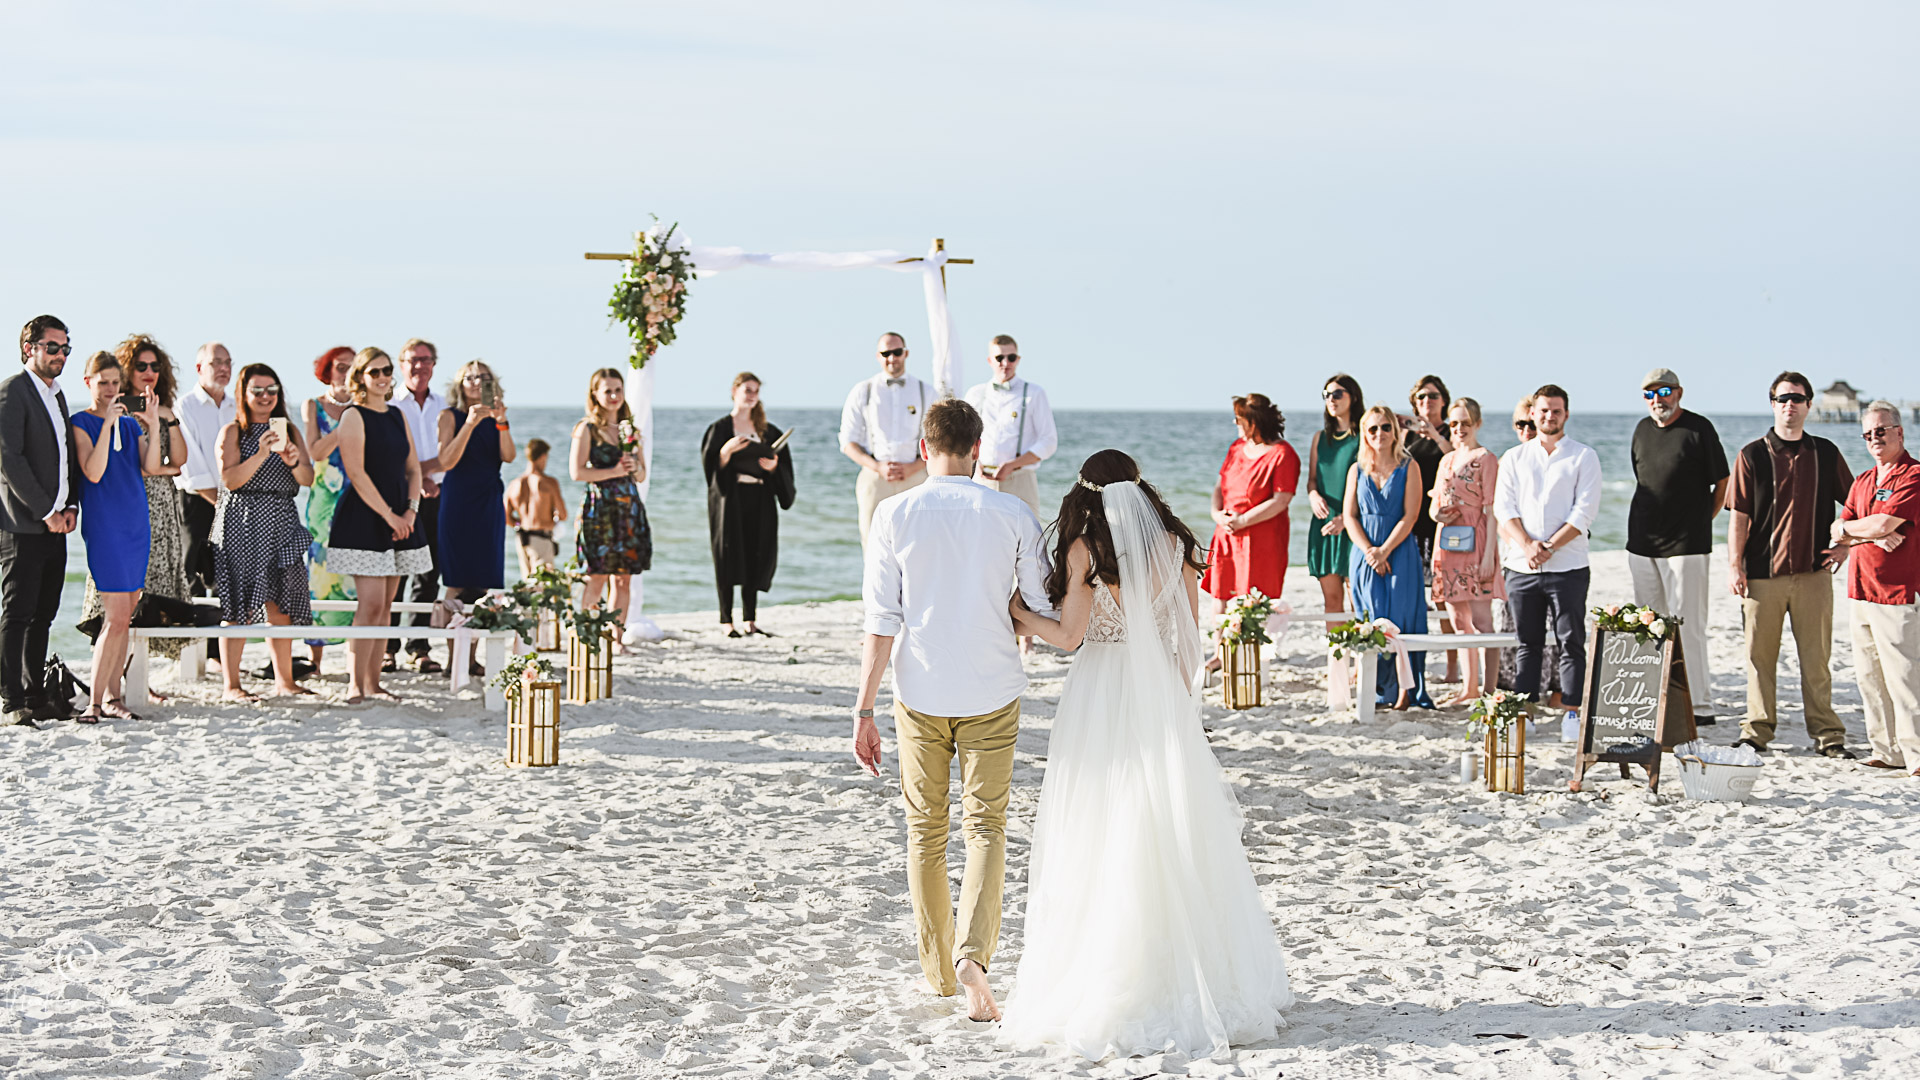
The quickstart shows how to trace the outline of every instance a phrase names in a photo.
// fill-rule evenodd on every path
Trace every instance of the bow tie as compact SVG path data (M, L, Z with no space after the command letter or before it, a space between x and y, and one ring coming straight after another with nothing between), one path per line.
M997 391L1006 392L1010 392L1012 388L1011 383L996 383L991 383L992 388Z
M903 377L899 378L889 378L885 380L887 386L894 387L899 387L904 386L905 379Z

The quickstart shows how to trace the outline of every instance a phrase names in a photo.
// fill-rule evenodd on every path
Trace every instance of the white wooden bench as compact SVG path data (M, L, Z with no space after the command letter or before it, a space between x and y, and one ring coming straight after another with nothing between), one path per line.
M174 633L152 633L145 636L165 638L180 637L187 639L187 645L182 649L179 662L194 682L205 680L207 663L206 642L208 637L232 636L202 633L197 635L179 633L180 628L171 628ZM311 600L310 609L315 612L356 612L358 603L352 600ZM422 602L394 602L388 606L394 614L432 614L435 604ZM218 597L197 597L190 602L200 606L219 607ZM310 633L300 640L321 640L345 637L330 633ZM445 635L409 633L403 639L438 637ZM410 631L424 628L406 628Z
M1473 634L1400 634L1397 639L1406 645L1410 652L1438 652L1453 649L1501 648L1517 648L1520 642L1516 634L1505 633ZM1376 709L1377 665L1382 662L1393 662L1381 653L1366 650L1357 656L1358 677L1355 695L1359 723L1372 722Z
M301 640L318 636L348 640L441 639L453 641L452 673L467 672L471 659L471 643L478 642L484 650L484 666L489 673L497 673L504 665L511 641L518 637L512 630L466 630L467 645L463 648L462 631L449 628L366 626L261 625L257 624L187 628L177 627L132 627L131 661L124 690L130 703L150 704L149 638L197 638L200 644L183 651L177 673L197 682L204 678L204 645L206 638L273 639ZM485 708L501 712L505 707L504 694L489 683L485 690ZM198 650L201 662L197 665L189 663L189 653ZM346 603L349 610L352 602L321 601L315 605L330 603Z

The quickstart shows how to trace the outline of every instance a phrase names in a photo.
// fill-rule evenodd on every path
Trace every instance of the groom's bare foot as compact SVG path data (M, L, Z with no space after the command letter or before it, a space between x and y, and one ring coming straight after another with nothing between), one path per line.
M969 1019L978 1022L989 1022L1001 1020L1001 1015L989 987L985 970L976 962L970 959L962 959L956 963L957 978L967 999Z

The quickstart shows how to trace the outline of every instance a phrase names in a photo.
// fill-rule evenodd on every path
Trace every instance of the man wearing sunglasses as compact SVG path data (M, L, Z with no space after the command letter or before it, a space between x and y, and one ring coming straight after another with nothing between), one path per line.
M178 399L174 409L187 445L187 457L174 481L181 490L183 520L187 534L185 565L191 596L211 595L216 578L215 551L211 538L222 484L217 459L221 431L236 418L236 399L227 391L233 368L230 351L220 342L208 342L198 348L195 361L196 385ZM208 639L207 659L218 664L221 653L218 639Z
M926 463L920 458L918 449L927 406L938 398L925 383L905 371L908 352L903 336L891 332L881 335L875 351L882 371L852 388L843 407L839 438L843 453L862 467L856 486L860 536L864 551L874 508L885 499L918 486L926 477Z
M65 324L51 315L41 315L24 326L19 340L24 370L0 383L0 705L7 723L30 726L71 716L71 701L50 700L45 683L46 655L51 625L58 612L66 565L66 534L75 529L82 478L65 399L57 382L71 349Z
M1632 439L1631 456L1636 485L1629 512L1626 545L1635 603L1681 617L1681 649L1696 724L1713 724L1710 667L1708 660L1708 571L1715 518L1724 505L1731 471L1713 423L1680 407L1684 392L1679 377L1664 366L1648 372L1641 385L1649 416L1639 422Z
M989 356L993 379L970 388L964 396L980 415L985 426L975 479L990 487L1016 495L1039 515L1038 466L1056 451L1059 438L1045 389L1017 375L1021 360L1016 340L1004 334L993 337Z
M1833 591L1830 570L1843 555L1830 547L1830 528L1854 478L1837 445L1804 431L1812 397L1811 382L1799 372L1787 371L1776 376L1768 389L1774 422L1767 434L1741 448L1734 463L1728 538L1730 590L1741 598L1746 655L1746 714L1738 744L1766 751L1778 728L1777 673L1783 623L1791 617L1800 669L1804 723L1818 753L1835 758L1855 757L1845 746L1845 728L1831 705L1831 654Z
M1875 464L1854 480L1840 517L1831 527L1830 538L1839 550L1853 549L1848 568L1848 591L1852 611L1851 628L1856 674L1863 699L1872 756L1865 764L1876 768L1904 770L1920 778L1920 543L1909 543L1915 520L1920 520L1920 463L1905 451L1901 411L1887 401L1874 401L1860 413L1864 440Z

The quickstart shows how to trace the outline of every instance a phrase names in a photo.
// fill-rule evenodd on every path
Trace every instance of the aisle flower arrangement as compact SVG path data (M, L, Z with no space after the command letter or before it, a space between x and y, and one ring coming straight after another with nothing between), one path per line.
M1380 624L1383 620L1357 619L1349 622L1330 625L1327 632L1328 643L1334 659L1338 660L1369 651L1376 652L1385 651L1389 646L1389 634Z
M1660 613L1648 607L1628 603L1593 607L1591 611L1597 630L1632 634L1637 642L1644 645L1651 641L1663 641L1675 638L1684 620L1677 616Z
M685 315L689 283L698 277L683 242L676 248L673 237L678 223L662 229L656 217L654 226L636 233L634 253L608 304L613 320L625 323L631 343L629 362L634 369L643 368L660 347L674 342L677 324Z
M1468 718L1468 743L1479 741L1482 745L1480 774L1485 778L1485 790L1524 793L1526 769L1525 730L1531 711L1527 697L1514 691L1498 690L1475 699Z
M1497 690L1474 700L1467 719L1467 741L1472 744L1487 735L1516 722L1523 722L1531 718L1531 704L1524 694L1507 690Z
M1255 588L1244 595L1229 599L1217 621L1216 630L1222 640L1231 645L1263 645L1271 642L1265 627L1274 610L1273 601Z

